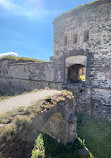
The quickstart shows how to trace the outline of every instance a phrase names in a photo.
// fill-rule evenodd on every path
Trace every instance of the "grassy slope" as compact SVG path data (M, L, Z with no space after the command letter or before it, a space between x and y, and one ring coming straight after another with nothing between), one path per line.
M66 146L58 142L49 136L45 134L40 134L37 138L35 142L35 145L33 150L32 151L32 157L30 158L75 158L73 157L78 158L89 158L89 156L79 156L78 153L78 149L84 149L85 147L83 142L78 138L73 142L75 143L70 143L66 145Z
M57 142L53 139L48 136L41 134L36 140L35 146L32 152L32 157L30 158L44 158L44 154L46 157L57 158L71 158L73 157L78 158L77 153L79 148L84 148L86 146L90 151L93 155L92 157L97 158L111 158L111 124L108 122L100 119L85 115L79 115L81 114L77 115L78 121L77 135L81 138L81 139L80 139L76 139L76 142L68 144L65 146L60 143ZM82 138L83 141L81 141L81 140ZM84 144L85 141L85 145Z
M85 139L85 143L88 149L93 153L94 157L95 158L111 158L111 124L107 122L100 119L94 118L90 116L80 115L78 115L78 126L77 133L80 138Z
M20 62L18 61L22 62L21 61L29 62L27 61L38 62L43 62L45 61L36 59L32 58L22 57L17 57L9 55L7 56L0 57L0 61L2 59L14 59L15 61L16 62Z

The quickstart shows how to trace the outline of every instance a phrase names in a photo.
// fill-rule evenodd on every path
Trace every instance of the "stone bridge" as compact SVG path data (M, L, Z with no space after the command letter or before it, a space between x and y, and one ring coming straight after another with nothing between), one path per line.
M21 150L21 146L17 145L21 142L24 143L23 148L29 150L24 152L28 152L33 148L26 148L27 145L33 147L36 138L41 132L49 135L55 139L65 144L69 142L73 142L76 137L76 117L74 113L75 105L74 97L73 97L71 92L66 91L48 90L40 90L36 92L29 92L31 93L24 94L17 96L11 97L5 100L1 101L0 102L0 109L5 111L1 112L0 119L1 128L0 129L0 154L4 157L11 157L11 156L16 153L14 151L18 152L22 152L18 154L20 158L24 151L25 150ZM4 106L6 107L7 104L7 110L4 110ZM17 132L13 133L14 129ZM8 151L7 149L7 145L9 149ZM26 100L26 104L24 104L25 102ZM18 146L17 148L16 150L16 146ZM19 106L22 105L22 107ZM7 111L8 113L5 112Z

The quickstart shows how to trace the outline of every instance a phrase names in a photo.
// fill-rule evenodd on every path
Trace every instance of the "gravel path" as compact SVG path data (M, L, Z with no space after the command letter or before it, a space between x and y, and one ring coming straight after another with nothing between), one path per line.
M17 96L12 97L2 101L0 101L0 114L4 113L5 112L12 111L10 110L16 109L20 107L27 107L31 105L37 101L46 97L50 95L50 96L55 94L60 93L60 91L54 90L42 90L42 91L27 93L29 94L24 94Z

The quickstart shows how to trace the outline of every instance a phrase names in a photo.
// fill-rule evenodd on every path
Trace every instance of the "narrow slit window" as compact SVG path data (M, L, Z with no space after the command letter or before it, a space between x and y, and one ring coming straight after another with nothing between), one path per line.
M73 44L77 44L77 34L76 32L73 36Z
M87 42L89 39L89 30L86 30L84 33L84 42Z
M64 36L64 45L67 45L67 36Z

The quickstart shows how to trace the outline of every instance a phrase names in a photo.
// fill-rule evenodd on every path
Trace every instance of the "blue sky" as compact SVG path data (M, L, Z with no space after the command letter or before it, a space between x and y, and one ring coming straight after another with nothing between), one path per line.
M59 15L67 11L68 11L77 6L91 1L93 0L0 0L0 56L5 55L7 54L5 53L11 54L15 53L14 55L22 56L40 59L47 60L49 60L49 56L53 56L53 27L52 23L54 18Z

